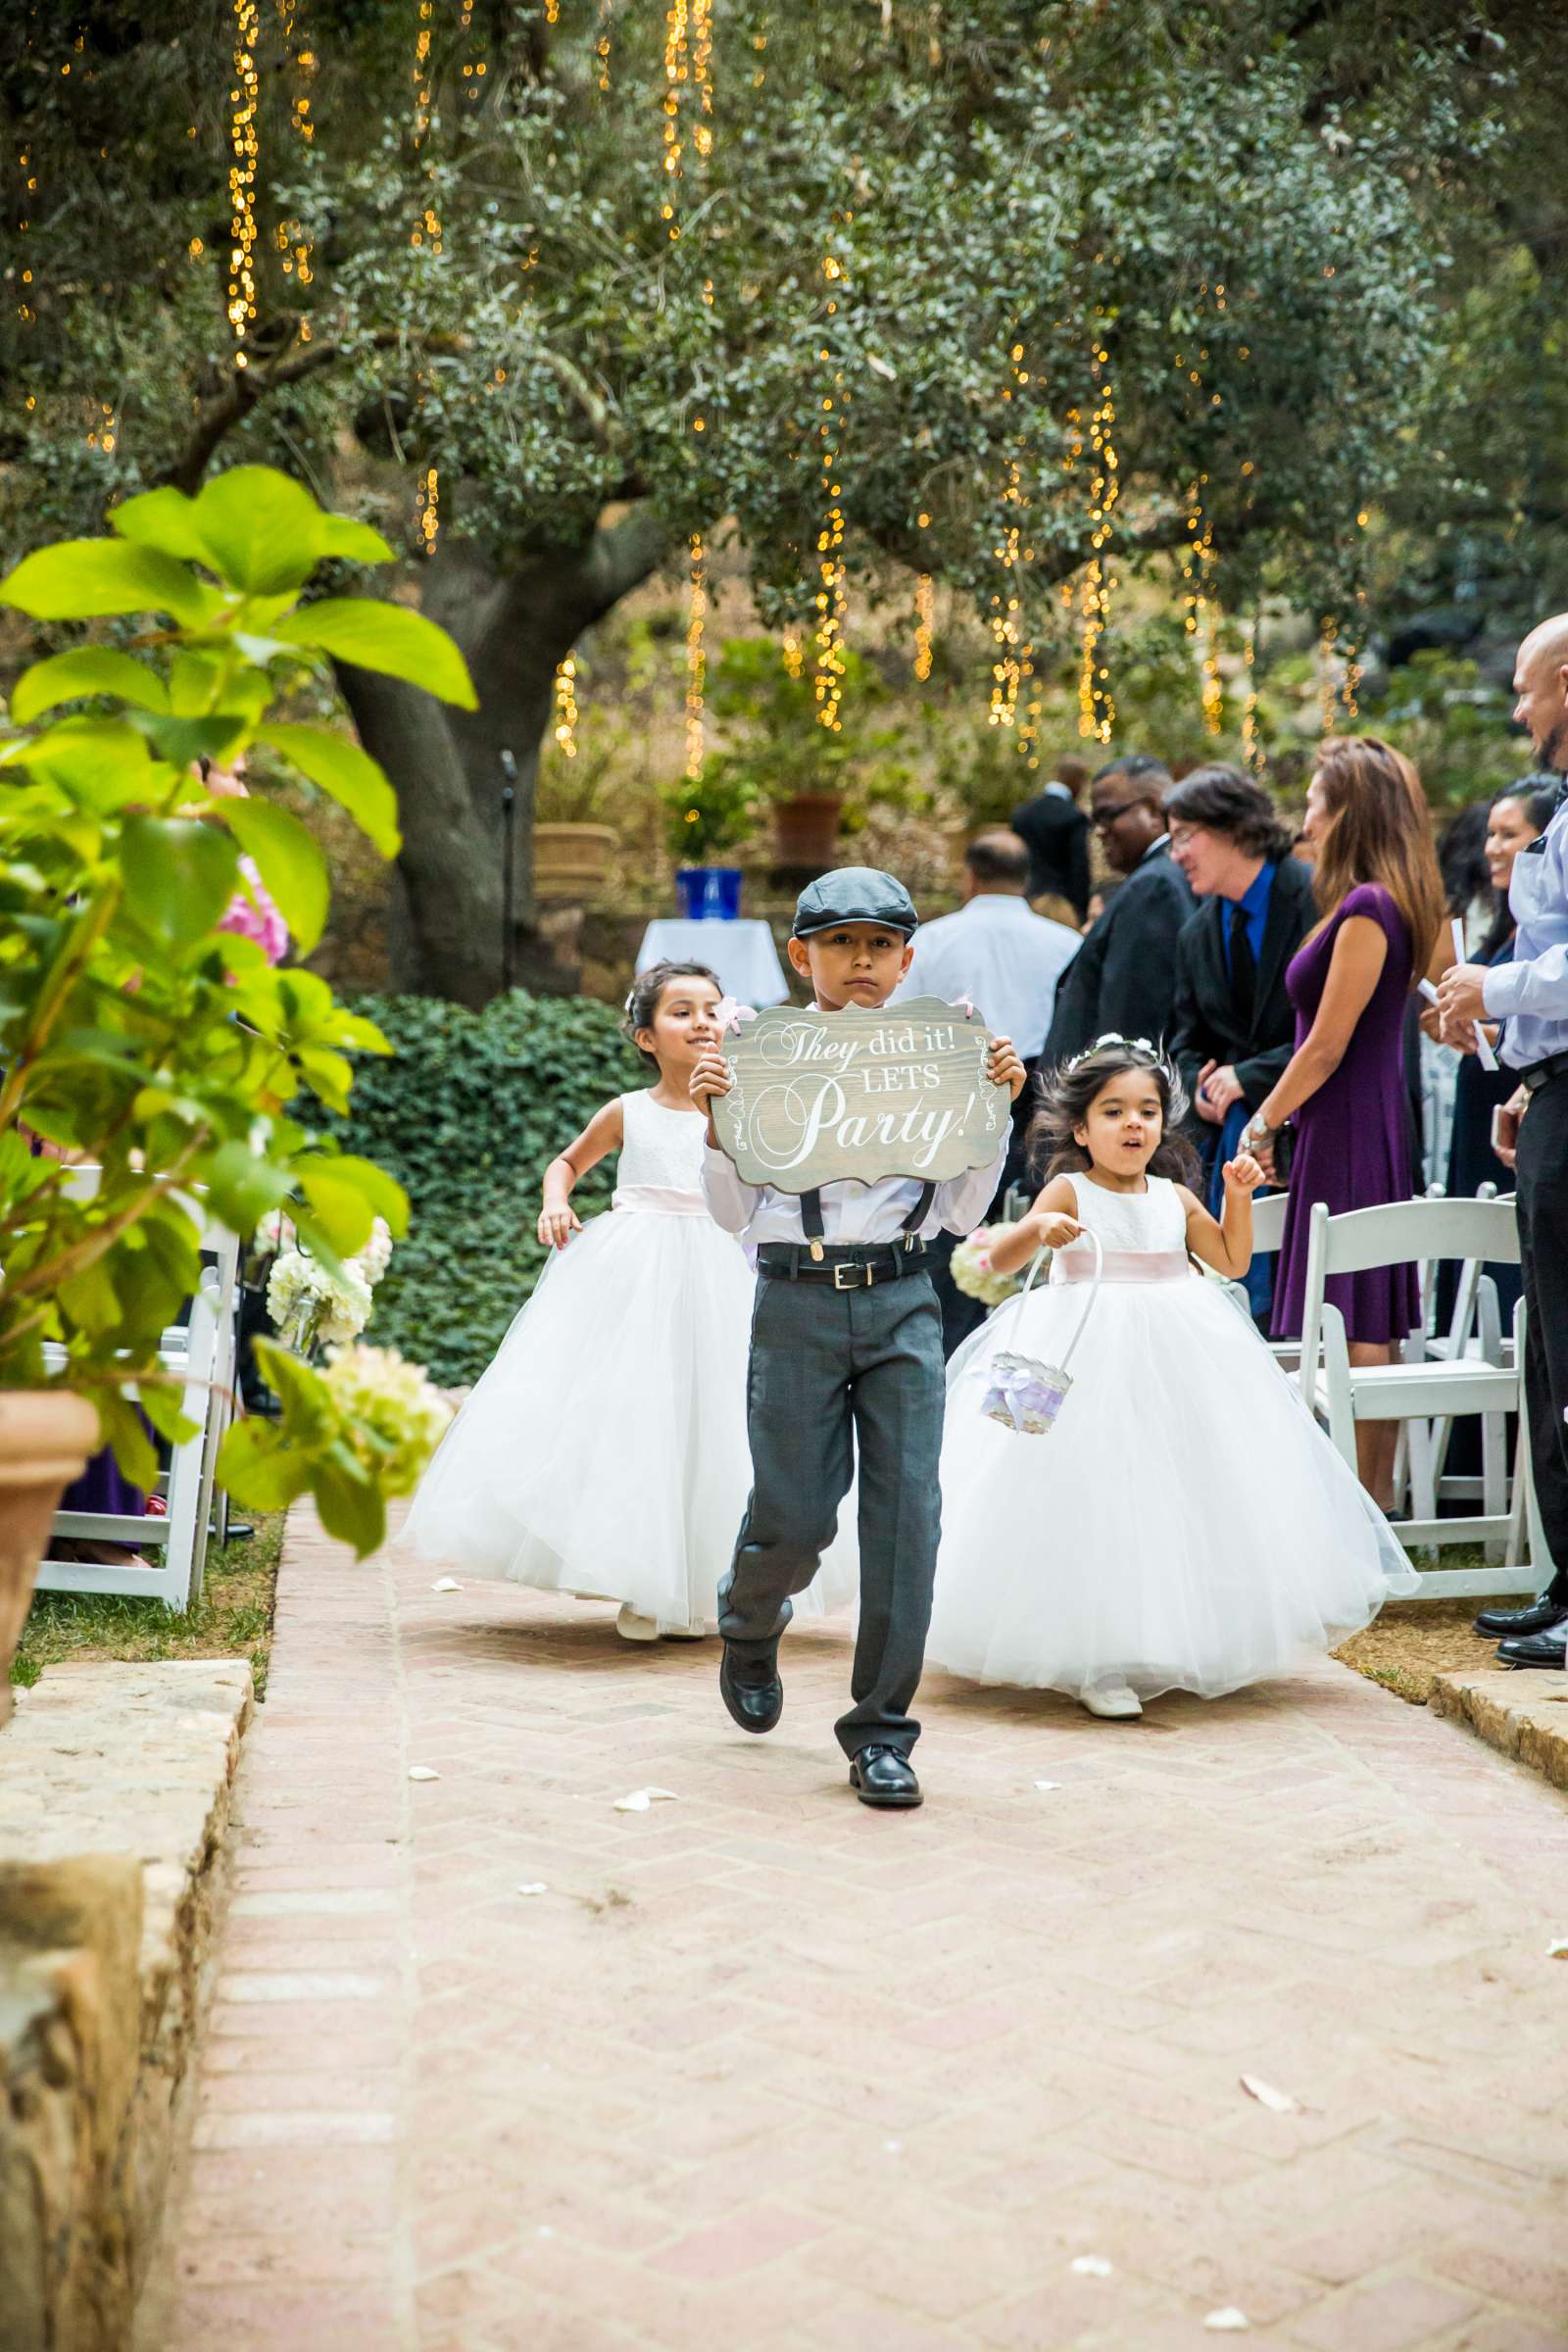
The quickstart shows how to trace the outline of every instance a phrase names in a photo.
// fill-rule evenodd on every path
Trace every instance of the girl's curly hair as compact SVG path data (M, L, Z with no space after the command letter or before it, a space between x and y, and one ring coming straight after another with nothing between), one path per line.
M1026 1146L1031 1175L1038 1184L1061 1173L1082 1173L1093 1165L1089 1152L1075 1140L1074 1129L1083 1123L1094 1101L1109 1082L1131 1072L1147 1072L1153 1078L1162 1105L1162 1136L1149 1164L1148 1173L1201 1188L1201 1164L1196 1149L1177 1129L1188 1108L1187 1096L1174 1067L1164 1054L1142 1040L1131 1041L1117 1037L1099 1040L1089 1051L1042 1074L1039 1084L1040 1105L1029 1127Z

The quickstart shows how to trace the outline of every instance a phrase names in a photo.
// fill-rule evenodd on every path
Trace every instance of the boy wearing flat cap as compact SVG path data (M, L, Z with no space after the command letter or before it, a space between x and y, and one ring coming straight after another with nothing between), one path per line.
M710 1103L732 1084L723 1054L712 1050L696 1064L690 1091L710 1115L703 1182L711 1215L757 1248L759 1283L749 1381L749 1430L755 1483L730 1570L720 1585L721 1692L732 1718L747 1732L767 1733L783 1712L777 1648L796 1594L811 1584L858 1460L861 1608L852 1677L852 1706L835 1727L860 1801L882 1808L918 1806L922 1797L909 1756L921 1727L908 1713L921 1674L940 1527L939 1463L946 1389L941 1317L925 1248L940 1228L966 1233L984 1215L1002 1174L1005 1137L991 1164L937 1185L911 1178L831 1182L802 1196L745 1184L717 1145ZM906 889L888 873L854 866L824 874L800 895L787 954L823 1012L881 1007L908 969L918 916ZM995 1040L988 1074L1017 1097L1026 1073L1008 1039Z

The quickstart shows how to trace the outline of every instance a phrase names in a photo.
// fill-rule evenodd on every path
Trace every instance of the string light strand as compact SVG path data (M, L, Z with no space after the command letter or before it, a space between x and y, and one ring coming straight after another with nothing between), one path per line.
M236 342L235 367L242 369L249 365L243 342L257 316L254 253L258 232L254 206L257 175L259 81L255 54L260 35L260 20L256 0L234 0L234 86L231 90L229 192L231 243L226 314Z
M703 771L706 744L705 705L707 662L705 632L708 604L704 541L701 534L692 534L689 546L689 605L686 648L687 667L685 698L686 744L685 777L692 782L699 780Z

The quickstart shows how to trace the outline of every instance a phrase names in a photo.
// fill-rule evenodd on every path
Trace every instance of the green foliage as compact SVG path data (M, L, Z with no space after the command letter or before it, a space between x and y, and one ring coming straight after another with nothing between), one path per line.
M908 774L897 757L902 744L898 730L867 725L868 714L888 697L878 672L853 648L842 652L838 717L831 728L822 723L816 675L808 662L795 676L778 645L771 638L752 636L726 639L710 674L710 708L723 732L723 748L708 760L704 781L753 801L785 801L801 795L837 793L859 801L897 796Z
M665 847L678 865L695 865L749 839L758 828L760 796L744 765L716 753L709 758L701 778L681 777L661 792L661 802L665 813Z
M1509 731L1512 697L1482 679L1476 662L1437 651L1418 653L1409 664L1392 672L1383 693L1363 704L1357 725L1383 735L1412 759L1430 801L1439 809L1490 798L1535 766L1528 745Z
M544 1168L607 1101L649 1082L650 1073L622 1035L613 1010L588 999L535 999L516 991L476 1013L441 1000L396 997L361 999L358 1007L389 1042L390 1057L367 1061L356 1076L351 1116L331 1122L343 1139L397 1178L410 1198L410 1227L376 1292L374 1335L426 1364L436 1381L450 1385L476 1380L536 1282L547 1254L534 1239ZM572 1196L583 1218L607 1205L614 1178L612 1162L592 1171Z
M150 1484L155 1462L128 1390L166 1436L177 1432L157 1369L158 1339L194 1289L199 1265L191 1195L242 1239L278 1202L292 1200L302 1239L330 1259L361 1246L377 1212L401 1232L407 1207L397 1184L290 1108L304 1089L340 1110L348 1106L349 1054L385 1050L373 1024L340 1006L316 975L270 964L258 941L219 927L236 898L243 847L308 945L320 935L328 892L323 860L309 833L281 809L210 792L197 759L233 760L263 734L269 707L331 648L471 706L473 693L458 649L424 617L368 598L301 607L300 594L323 556L375 560L385 547L358 522L325 514L298 484L265 468L239 468L210 483L195 500L164 489L114 510L115 538L48 546L24 559L0 585L0 603L49 622L169 614L135 640L150 660L88 646L40 662L18 681L15 715L28 722L0 741L0 1387L55 1382L92 1396L126 1475ZM381 1488L309 1391L318 1374L290 1373L275 1469L292 1494L312 1490L340 1532L368 1550L382 1525ZM389 788L370 759L311 728L274 726L267 739L389 844L396 841ZM67 1157L97 1167L96 1189L83 1191ZM241 1465L252 1432L236 1432L227 1462ZM28 1129L63 1156L33 1156Z

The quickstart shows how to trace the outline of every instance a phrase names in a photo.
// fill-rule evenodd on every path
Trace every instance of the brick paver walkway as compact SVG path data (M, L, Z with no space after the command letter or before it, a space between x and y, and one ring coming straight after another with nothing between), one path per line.
M928 1685L922 1813L872 1817L848 1794L830 1733L848 1663L842 1628L791 1635L781 1730L750 1741L721 1713L712 1646L626 1647L604 1610L483 1584L437 1595L432 1571L391 1555L361 1570L306 1528L288 1551L271 1688L242 1770L235 1899L225 1928L173 2266L178 2309L157 2351L499 2352L1159 2352L1208 2341L1204 2321L1232 2306L1270 2343L1322 2352L1536 2352L1568 2345L1568 1968L1546 1952L1568 1930L1568 1813L1560 1796L1464 1735L1335 1667L1223 1703L1162 1702L1140 1727L1095 1724L1064 1702ZM613 1800L653 1784L678 1800L619 1813ZM1246 2093L1246 2074L1300 2102L1282 2114Z

